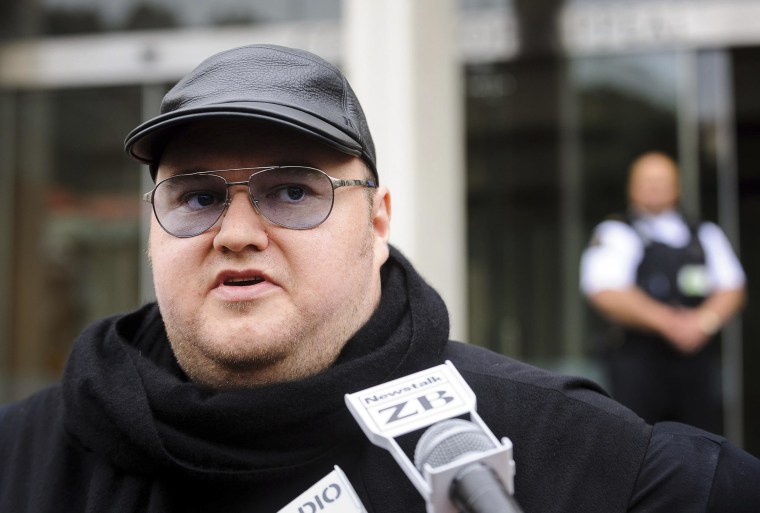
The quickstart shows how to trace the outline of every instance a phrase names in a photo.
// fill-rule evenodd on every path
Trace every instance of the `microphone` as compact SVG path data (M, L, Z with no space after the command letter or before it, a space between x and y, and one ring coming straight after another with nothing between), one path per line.
M345 395L346 405L370 441L374 444L389 451L403 471L425 500L427 513L461 513L459 507L466 513L521 513L520 509L511 497L514 492L515 463L512 457L512 442L507 438L497 439L477 413L475 394L450 361L440 365L356 392ZM396 439L422 430L425 443L420 439L416 448L415 465ZM466 422L467 429L456 426L457 436L453 436L450 426L454 420ZM448 449L453 439L456 450ZM466 414L471 421L462 420ZM503 506L506 499L509 507Z
M470 459L493 449L493 443L487 434L475 423L457 418L443 421L433 425L424 432L415 447L414 462L418 470L424 474L429 474L431 470L455 463L464 458ZM477 459L459 468L453 476L449 489L449 498L462 513L523 513L521 509L494 470L487 464Z

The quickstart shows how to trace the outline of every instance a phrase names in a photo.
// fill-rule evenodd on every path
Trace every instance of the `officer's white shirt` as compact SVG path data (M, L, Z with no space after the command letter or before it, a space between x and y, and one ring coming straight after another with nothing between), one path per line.
M631 226L621 221L609 220L603 222L596 227L592 238L592 242L582 255L580 285L584 294L590 295L603 290L616 290L629 288L636 285L636 272L644 254L644 245L641 238ZM707 270L707 288L712 293L722 290L741 288L745 282L745 275L741 265L723 231L715 223L705 222L700 225L697 234L705 253L705 262ZM680 214L674 211L667 211L657 215L648 215L638 218L635 223L640 232L651 240L663 243L672 247L681 248L687 245L691 236L689 227Z

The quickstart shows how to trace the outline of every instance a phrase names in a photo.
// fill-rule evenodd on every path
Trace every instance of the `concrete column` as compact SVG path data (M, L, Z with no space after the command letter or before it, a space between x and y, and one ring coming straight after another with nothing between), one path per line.
M342 65L363 106L376 144L380 182L390 188L392 195L392 244L399 248L443 297L449 309L453 338L463 340L467 337L466 238L466 185L464 165L463 71L457 49L455 1L451 0L344 0L342 56Z

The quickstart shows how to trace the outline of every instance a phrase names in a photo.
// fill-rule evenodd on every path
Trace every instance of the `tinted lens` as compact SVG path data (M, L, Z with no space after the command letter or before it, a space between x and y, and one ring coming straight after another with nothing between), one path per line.
M153 197L153 207L158 221L166 231L177 237L190 237L204 232L214 225L224 210L226 197L226 183L224 179L218 176L210 175L179 175L162 181L156 188Z
M292 229L309 229L321 224L330 214L334 198L332 183L328 176L319 170L305 167L282 167L259 172L250 177L250 188L256 205L261 214L274 223Z

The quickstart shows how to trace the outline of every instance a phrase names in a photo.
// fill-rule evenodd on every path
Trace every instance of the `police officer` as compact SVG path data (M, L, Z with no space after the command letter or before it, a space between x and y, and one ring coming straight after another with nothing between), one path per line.
M617 327L608 338L608 368L612 395L650 422L671 420L689 423L719 433L722 427L718 346L710 342L723 324L740 310L744 302L745 273L720 227L708 222L689 222L678 209L679 189L678 167L668 155L651 151L636 159L630 167L628 182L629 209L624 216L608 219L597 226L581 261L581 288L593 307Z

